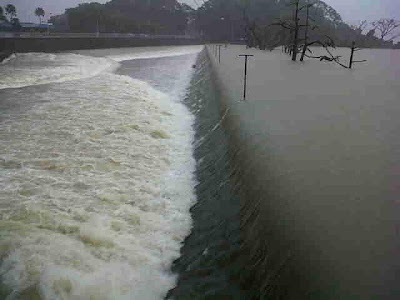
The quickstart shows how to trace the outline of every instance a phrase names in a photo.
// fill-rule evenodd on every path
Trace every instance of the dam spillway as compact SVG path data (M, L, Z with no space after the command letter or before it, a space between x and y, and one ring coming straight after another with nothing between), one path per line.
M370 63L351 71L343 70L331 64L309 61L303 65L293 64L280 51L266 52L229 45L221 48L221 63L210 49L200 52L200 46L89 50L72 53L18 55L0 66L2 205L1 284L0 295L12 299L94 297L109 299L217 299L317 299L359 298L397 299L399 294L398 279L399 262L397 164L398 158L397 127L399 84L396 80L398 51L366 50L360 52ZM237 56L244 53L255 55L249 62L247 102L242 101L243 62Z
M280 299L395 298L399 295L398 281L399 261L397 255L399 248L398 225L399 208L397 200L395 167L399 158L397 154L398 140L393 134L398 126L396 116L400 108L397 100L400 93L399 82L395 79L398 73L399 52L395 50L362 50L358 55L369 62L350 71L333 64L310 60L302 64L293 63L278 49L271 52L247 49L243 46L222 47L220 56L209 45L209 51L214 73L221 92L220 100L222 112L227 111L223 122L229 137L231 150L234 154L233 164L238 166L240 188L236 188L241 202L241 250L239 254L243 275L240 280L242 290L254 293L253 298ZM253 55L248 64L247 100L242 102L243 76L243 61L237 56L244 53ZM346 57L347 49L338 48L338 54Z

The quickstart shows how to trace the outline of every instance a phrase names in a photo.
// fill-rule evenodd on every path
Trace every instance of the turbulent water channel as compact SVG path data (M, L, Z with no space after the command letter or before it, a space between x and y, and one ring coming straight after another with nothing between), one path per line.
M183 103L200 46L102 50L91 52L48 54L35 53L19 54L0 65L0 182L2 191L0 195L1 220L0 253L1 299L162 299L175 284L177 275L171 272L171 262L179 257L179 251L184 238L189 234L192 222L189 209L195 202L195 174L193 115Z

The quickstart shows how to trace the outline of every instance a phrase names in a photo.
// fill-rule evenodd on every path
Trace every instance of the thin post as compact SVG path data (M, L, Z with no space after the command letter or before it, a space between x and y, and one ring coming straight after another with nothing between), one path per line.
M244 76L244 84L243 99L244 101L246 100L246 96L247 80L247 65L248 57L252 57L254 55L243 54L238 56L241 57L245 57L245 61Z
M221 47L224 45L217 45L218 49L218 54L219 52L218 56L219 64L221 61Z

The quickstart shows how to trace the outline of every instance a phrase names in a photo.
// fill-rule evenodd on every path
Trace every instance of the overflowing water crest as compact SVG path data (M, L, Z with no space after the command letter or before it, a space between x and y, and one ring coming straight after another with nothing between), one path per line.
M191 224L189 208L195 202L193 173L195 168L192 145L194 133L192 129L193 117L181 102L190 78L199 47L169 47L144 53L137 49L112 50L92 56L85 54L19 54L0 65L0 183L2 191L0 195L1 226L0 251L1 258L0 273L1 281L0 298L11 299L147 299L161 299L175 283L176 278L170 271L171 262L178 257L182 241L189 232ZM171 85L163 91L133 76L118 75L116 71L122 60L176 56L185 56L184 62L174 65L180 75L173 78Z

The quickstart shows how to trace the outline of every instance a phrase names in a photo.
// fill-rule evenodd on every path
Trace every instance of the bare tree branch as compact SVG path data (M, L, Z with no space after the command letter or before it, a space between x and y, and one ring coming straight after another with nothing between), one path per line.
M283 28L291 30L294 29L294 26L285 21L278 21L280 22L272 23L269 25L279 26L283 27Z
M393 19L381 19L379 20L372 23L372 24L375 30L379 31L380 39L383 40L388 36L393 33L394 30L396 30L396 28L400 27L400 21L397 21Z

